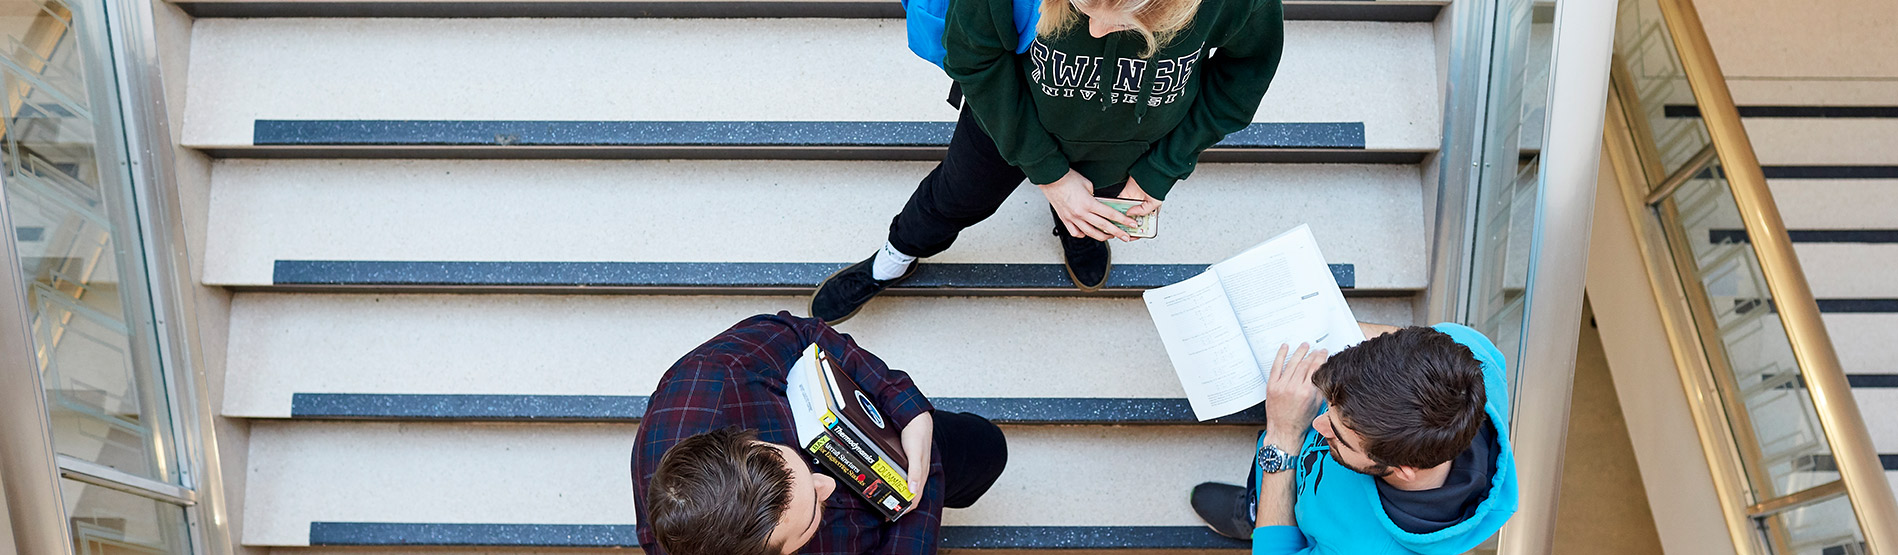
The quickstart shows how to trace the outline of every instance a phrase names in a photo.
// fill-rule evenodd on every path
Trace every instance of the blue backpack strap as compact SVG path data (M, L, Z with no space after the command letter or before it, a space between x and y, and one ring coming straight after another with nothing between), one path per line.
M902 0L905 15L908 46L913 53L939 67L943 66L946 50L944 41L946 16L950 0ZM1017 54L1027 52L1036 37L1035 30L1039 20L1039 0L1013 0L1013 14L1018 37ZM989 1L985 0L962 0L967 1Z
M1019 54L1027 52L1037 36L1036 30L1040 16L1039 12L1040 2L1036 0L1013 0L1015 26L1019 36L1018 46L1015 52Z

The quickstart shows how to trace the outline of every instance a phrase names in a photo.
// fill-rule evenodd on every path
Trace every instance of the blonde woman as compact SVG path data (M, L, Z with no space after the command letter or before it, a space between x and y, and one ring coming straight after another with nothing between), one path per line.
M1134 221L1094 199L1099 196L1141 201L1128 214L1141 215L1157 211L1176 182L1190 175L1201 152L1250 123L1278 66L1283 44L1283 18L1280 0L1042 0L1035 42L1021 55L1011 0L951 0L946 18L944 67L966 99L945 158L922 182L892 223L887 242L875 255L826 279L812 296L811 315L833 325L853 315L873 297L915 272L916 260L946 251L960 231L990 217L1025 177L1042 191L1054 212L1068 274L1079 289L1092 292L1105 284L1111 269L1108 239L1133 240L1114 223L1132 225Z

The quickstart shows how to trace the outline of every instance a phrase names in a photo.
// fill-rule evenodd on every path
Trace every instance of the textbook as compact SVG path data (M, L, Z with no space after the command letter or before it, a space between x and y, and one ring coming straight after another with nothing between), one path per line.
M1144 300L1196 417L1203 421L1242 411L1265 400L1267 375L1280 346L1308 343L1334 354L1365 339L1307 225L1302 225L1212 266L1199 275L1169 286L1145 291Z
M907 460L902 450L899 429L888 421L865 392L838 367L838 363L817 345L811 344L788 372L786 389L800 445L841 484L870 503L887 520L894 520L915 503L921 492L910 492L907 480Z
M1137 227L1129 227L1115 222L1114 225L1129 233L1130 236L1140 238L1152 238L1157 236L1157 212L1139 216L1129 216L1137 222ZM1129 209L1140 205L1141 202L1115 198L1096 197L1096 200L1125 215Z

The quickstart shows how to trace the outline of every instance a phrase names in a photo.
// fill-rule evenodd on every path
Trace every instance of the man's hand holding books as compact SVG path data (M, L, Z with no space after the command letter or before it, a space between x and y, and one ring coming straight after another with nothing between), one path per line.
M914 417L900 432L902 447L908 458L907 478L910 490L920 499L928 478L932 453L934 424L932 414L925 412ZM913 503L903 514L912 511L922 503Z

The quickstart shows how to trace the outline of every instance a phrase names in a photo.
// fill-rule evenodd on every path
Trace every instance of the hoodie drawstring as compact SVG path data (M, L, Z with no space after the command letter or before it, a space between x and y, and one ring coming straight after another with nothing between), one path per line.
M1150 59L1140 66L1142 67L1139 83L1140 92L1135 108L1136 124L1142 123L1145 114L1148 110L1153 78L1157 72L1157 68L1150 68L1145 66L1154 65ZM1151 69L1155 71L1146 71Z
M1112 88L1112 82L1118 70L1118 63L1117 52L1120 40L1120 33L1112 33L1108 35L1105 50L1096 67L1105 64L1110 66L1097 68L1097 84L1095 93L1099 97L1101 105L1101 111L1105 112L1111 107L1112 103L1109 96Z

